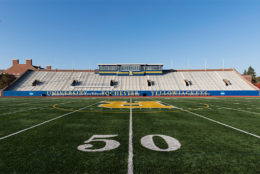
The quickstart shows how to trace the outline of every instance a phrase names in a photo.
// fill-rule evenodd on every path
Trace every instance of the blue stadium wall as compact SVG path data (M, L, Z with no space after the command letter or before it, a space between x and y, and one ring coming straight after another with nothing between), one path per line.
M169 90L165 91L3 91L3 96L259 96L259 92L258 90L238 91L239 90L233 91L211 91L201 90L197 91L197 90L192 91L182 90L178 91Z

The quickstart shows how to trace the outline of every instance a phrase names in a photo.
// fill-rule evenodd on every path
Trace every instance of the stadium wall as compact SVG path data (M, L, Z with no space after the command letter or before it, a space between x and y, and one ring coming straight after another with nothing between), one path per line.
M176 91L170 90L166 90L168 91L5 91L3 92L3 96L52 96L259 96L259 90L251 90L245 91L247 90L239 91L216 91L196 90L190 91L184 90Z

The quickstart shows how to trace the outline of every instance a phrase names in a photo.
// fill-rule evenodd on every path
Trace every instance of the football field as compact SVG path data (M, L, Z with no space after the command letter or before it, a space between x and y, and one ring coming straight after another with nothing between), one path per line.
M229 173L233 174L244 173L250 174L260 173L260 98L154 98L149 97L139 98L131 97L127 98L0 98L0 173L62 173L121 173L125 174L138 173L199 173L217 173Z

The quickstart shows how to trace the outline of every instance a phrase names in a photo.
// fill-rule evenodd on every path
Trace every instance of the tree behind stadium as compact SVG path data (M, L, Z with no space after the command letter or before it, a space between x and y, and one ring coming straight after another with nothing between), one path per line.
M246 75L252 75L252 80L255 84L256 80L256 73L254 69L254 67L253 69L250 65L247 71L245 69L243 74Z
M4 74L0 74L0 89L2 89L6 87L10 84L16 79L14 75Z

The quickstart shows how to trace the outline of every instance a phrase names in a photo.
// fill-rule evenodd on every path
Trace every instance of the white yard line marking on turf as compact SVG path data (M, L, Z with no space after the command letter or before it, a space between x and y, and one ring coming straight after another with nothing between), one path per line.
M37 109L41 109L45 108L50 107L49 105L47 106L33 108L29 108L22 110L20 110L12 112L8 112L0 114L0 119L1 117L1 116L6 115L15 114L16 113L28 111ZM74 101L70 102L58 103L60 104L64 104L73 103Z
M19 104L11 103L13 104L9 105L0 106L0 108L4 108L13 107L11 108L19 106L28 105L33 104L31 103L17 103ZM41 102L36 102L39 103L43 103Z
M242 130L238 128L236 128L232 126L228 125L224 123L222 123L218 121L212 119L196 113L186 110L185 109L176 107L178 109L185 112L189 113L198 117L206 119L213 122L227 127L238 131L244 133L255 137L259 139L260 139L260 136L246 131ZM163 102L166 104L168 103ZM170 105L169 103L168 105Z
M234 110L244 112L254 114L260 114L260 113L249 111L243 110L239 108L238 109L232 108L222 107L219 109L223 109ZM251 108L246 108L249 109Z
M242 132L249 135L253 136L260 139L260 136L257 135L246 131L242 130L226 124L224 123L222 123L218 121L214 120L204 116L190 111L179 108L176 108L186 112L199 117L203 118L216 123L230 128L236 130L240 132Z
M25 110L20 110L12 112L8 112L1 114L0 115L0 116L13 114L16 113L27 111L38 109L49 107L50 106L46 106L44 107L30 108L29 108Z
M0 137L0 141L7 138L21 133L26 131L37 127L45 124L58 119L74 113L84 109L86 108L94 105L98 103L94 103L94 104L89 105L74 111L70 112L54 118L48 120L35 125L21 130L11 134L7 135L3 137Z
M20 106L30 104L32 103L21 103L15 104L17 103L12 103L12 105L10 105L0 106L0 108L12 107L16 106Z
M128 174L133 174L133 150L132 135L133 137L132 128L132 108L130 103L130 111L129 124L129 149L128 164ZM131 104L132 102L132 98L130 98L130 102Z

